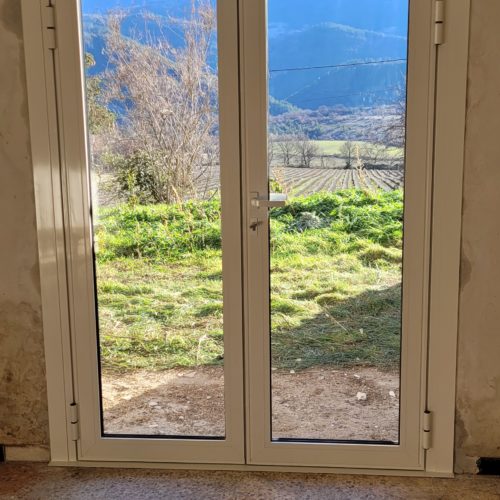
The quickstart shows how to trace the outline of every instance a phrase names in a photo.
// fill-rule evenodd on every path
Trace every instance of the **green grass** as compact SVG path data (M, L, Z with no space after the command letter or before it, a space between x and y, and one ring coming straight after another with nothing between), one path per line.
M199 256L189 257L182 262L156 262L142 258L123 258L101 262L97 266L100 314L101 349L104 366L119 368L166 368L218 363L223 352L221 283L220 278L220 251L210 252L203 258Z
M318 147L321 153L327 155L341 155L342 147L345 141L337 140L320 140L318 141L313 141ZM398 157L402 155L402 148L389 147L386 151L388 157L394 156ZM361 152L366 143L365 141L352 141L353 145L357 145L360 149Z
M368 365L389 368L399 364L400 294L402 219L402 193L398 191L388 193L348 190L293 199L288 206L271 212L271 306L273 366L280 369L298 369L331 363L339 366ZM103 365L108 368L121 369L147 368L154 369L223 363L223 327L219 203L215 201L190 202L182 205L122 206L100 210L97 231L97 274L101 347ZM306 221L314 220L314 227L308 228Z

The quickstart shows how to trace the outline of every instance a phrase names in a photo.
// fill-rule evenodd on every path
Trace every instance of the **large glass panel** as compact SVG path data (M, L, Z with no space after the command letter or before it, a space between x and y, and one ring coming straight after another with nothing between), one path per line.
M215 0L82 0L93 217L103 431L105 435L147 435L207 437L222 438L225 433L223 352L222 278L218 122L216 12Z
M271 289L272 439L339 440L398 443L401 333L401 303L405 145L406 71L409 0L268 0L269 94L269 191L287 193L290 201L286 207L274 209L270 213Z

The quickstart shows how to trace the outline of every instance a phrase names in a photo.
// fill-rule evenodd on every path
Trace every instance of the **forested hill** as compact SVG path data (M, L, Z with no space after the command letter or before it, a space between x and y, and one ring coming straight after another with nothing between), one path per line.
M406 69L406 41L405 37L358 29L333 23L323 23L298 30L283 32L269 41L270 72L270 92L277 100L286 100L297 107L315 109L323 105L331 106L340 104L348 106L367 105L390 102L397 97L399 89L403 85Z
M404 84L406 65L407 0L269 0L269 34L270 94L274 98L299 108L316 109L322 106L368 106L391 103L398 99L401 88ZM97 63L91 71L97 74L108 65L103 53L105 28L102 14L113 8L125 9L129 14L126 25L135 30L140 29L139 15L146 9L161 15L180 17L190 9L191 0L87 0L83 0L84 24L86 50L92 53Z
M329 22L347 25L361 29L405 36L407 31L408 0L268 0L269 18L270 25L280 25L286 29L296 29L307 24L311 25ZM111 9L117 8L137 10L152 10L157 13L164 13L168 12L173 15L179 15L190 6L191 0L82 0L83 10L86 14L104 13ZM214 6L217 1L213 0Z

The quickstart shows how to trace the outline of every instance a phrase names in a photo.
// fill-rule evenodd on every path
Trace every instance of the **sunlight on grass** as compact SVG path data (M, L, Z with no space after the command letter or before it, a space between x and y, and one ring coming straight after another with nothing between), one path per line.
M333 364L341 366L364 365L392 368L399 363L400 336L402 192L376 193L347 190L330 194L321 194L295 199L286 207L272 211L271 310L273 368L299 369L322 364ZM146 207L125 206L101 210L98 233L97 275L101 348L103 367L116 369L167 369L172 367L221 364L223 359L222 277L218 201ZM320 224L311 229L296 225L297 218L305 212L316 214Z

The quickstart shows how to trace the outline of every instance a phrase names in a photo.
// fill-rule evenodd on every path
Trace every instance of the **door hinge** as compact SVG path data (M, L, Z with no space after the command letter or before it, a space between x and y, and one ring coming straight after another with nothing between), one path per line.
M434 33L434 45L440 45L444 43L444 34L445 12L445 0L436 0L435 5Z
M54 6L45 6L43 9L43 17L44 37L45 45L47 49L56 49L56 38L55 15L55 10Z
M79 409L77 403L70 403L70 409L69 414L70 422L71 440L75 441L79 440L80 436L79 423Z
M426 409L423 416L422 439L422 446L424 450L429 450L432 446L432 413Z

